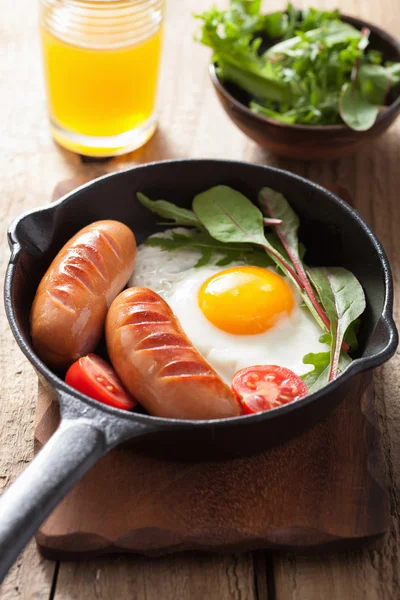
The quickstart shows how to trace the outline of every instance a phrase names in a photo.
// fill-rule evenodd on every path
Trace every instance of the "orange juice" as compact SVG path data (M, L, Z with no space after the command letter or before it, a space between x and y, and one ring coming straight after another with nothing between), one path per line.
M77 152L97 156L115 154L140 146L151 136L155 128L154 112L161 47L162 28L149 27L149 35L143 35L143 25L139 32L138 39L130 43L115 43L116 35L101 38L99 32L103 32L95 22L87 20L82 28L82 41L75 30L71 36L60 36L42 25L41 34L50 119L53 136L62 145ZM131 26L132 34L129 39L134 38L135 23ZM107 48L107 40L113 41ZM90 47L90 42L99 42Z

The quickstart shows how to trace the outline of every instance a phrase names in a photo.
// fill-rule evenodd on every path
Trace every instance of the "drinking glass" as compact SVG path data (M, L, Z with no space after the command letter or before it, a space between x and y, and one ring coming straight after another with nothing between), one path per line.
M40 25L50 124L53 137L60 145L83 155L96 156L113 156L136 149L144 144L154 133L156 126L155 102L161 50L164 0L40 0Z

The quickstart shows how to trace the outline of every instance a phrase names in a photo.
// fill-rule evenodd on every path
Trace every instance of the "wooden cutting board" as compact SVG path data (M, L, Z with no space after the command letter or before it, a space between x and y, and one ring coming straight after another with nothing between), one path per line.
M265 548L276 548L304 551L378 545L388 529L389 509L377 416L374 409L374 392L371 372L358 376L356 392L346 398L329 418L290 443L255 457L215 463L208 462L187 464L145 457L124 449L116 449L100 461L73 489L41 527L36 538L40 550L48 559L83 559L106 553L124 552L157 555L186 550L237 551ZM35 445L36 451L45 443L56 429L59 419L58 407L39 385L35 427ZM82 182L74 180L57 187L56 198Z

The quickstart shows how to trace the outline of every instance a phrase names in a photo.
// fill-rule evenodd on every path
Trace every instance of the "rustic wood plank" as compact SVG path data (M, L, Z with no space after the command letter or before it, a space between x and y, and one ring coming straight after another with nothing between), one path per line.
M253 552L254 578L255 589L257 600L274 600L274 578L272 557L272 553L259 550L261 551Z
M2 167L0 171L0 187L2 191L0 207L1 249L1 281L8 259L6 229L12 218L22 211L39 204L46 198L46 186L49 191L52 185L51 176L46 180L45 162L52 167L55 180L66 172L62 158L54 152L52 143L46 134L44 105L40 85L40 64L37 54L36 28L30 24L35 22L35 6L28 2L18 3L6 0L6 6L3 5L2 28L3 32L0 36L0 77L2 93L2 108L0 112L0 137L2 141ZM9 331L1 302L0 315L0 398L0 491L13 480L31 459L33 448L32 425L36 392L36 384L32 369L20 352ZM51 588L54 566L40 559L35 544L31 543L19 559L0 588L0 597L4 600L48 599ZM29 93L27 87L31 81Z
M308 600L333 599L348 600L362 598L368 600L390 600L400 597L399 556L400 451L399 440L400 422L398 376L400 365L399 353L391 361L375 372L376 398L377 409L379 413L391 495L392 516L391 531L383 548L378 552L357 552L317 557L300 557L292 555L280 555L275 557L275 594L277 600ZM375 231L389 256L397 290L400 282L400 241L398 233L400 225L400 207L398 199L400 180L398 167L400 156L400 123L398 123L374 145L347 159L317 163L301 164L265 157L260 149L250 152L249 160L261 161L266 158L272 164L291 170L325 185L340 185L348 189L354 201L354 205ZM331 2L321 0L311 4L325 7L338 6L347 14L359 15L396 35L400 30L400 14L392 0L381 0L375 3L368 0L359 0ZM398 300L395 307L395 318L399 319L400 307Z
M276 588L276 600L335 598L343 599L362 598L369 600L389 600L400 597L399 563L399 505L400 451L399 442L400 414L398 406L398 375L400 367L400 358L398 352L393 359L375 372L376 400L383 440L391 499L391 531L382 550L378 552L361 552L315 558L289 555L277 557L275 562ZM348 163L339 162L334 169L340 174L339 183L349 188L355 200L355 205L380 238L391 261L396 288L399 289L400 275L400 242L398 234L400 223L400 207L398 201L399 176L397 167L400 157L399 124L373 149L367 150ZM337 180L332 172L325 173L323 165L306 167L306 175L327 185ZM394 318L399 319L400 307L397 299Z
M0 43L0 82L1 92L0 135L2 150L0 177L1 200L0 205L0 237L1 241L0 278L2 282L9 255L6 236L7 228L13 218L22 212L48 202L56 181L83 172L79 157L59 151L52 141L48 132L37 30L37 4L27 1L15 3L11 0L6 0L3 4ZM1 302L0 313L0 492L15 479L31 459L33 451L33 421L37 384L33 370L18 348L9 329ZM36 545L33 541L21 556L0 587L0 600L47 600L50 594L55 565L42 559L36 549ZM94 172L92 167L84 171Z
M252 559L250 554L239 556L235 555L215 556L197 554L178 555L165 558L148 560L138 558L98 560L94 563L63 563L60 570L54 600L82 600L88 598L96 598L96 600L108 600L112 597L116 600L162 600L166 599L183 600L256 600Z
M78 483L41 527L37 535L38 544L44 556L55 559L85 559L114 552L122 552L155 556L179 550L225 550L234 553L244 549L265 548L326 548L333 543L338 548L367 544L387 532L389 518L387 496L379 483L384 477L378 451L379 436L373 424L378 419L371 409L374 397L371 374L365 374L356 380L349 396L328 419L284 446L275 448L262 455L236 461L224 461L186 465L178 462L156 460L133 453L116 450L107 455ZM58 409L40 385L35 423L35 441L39 449L54 432L59 420ZM267 564L263 571L263 579L267 578ZM348 505L342 505L345 496Z

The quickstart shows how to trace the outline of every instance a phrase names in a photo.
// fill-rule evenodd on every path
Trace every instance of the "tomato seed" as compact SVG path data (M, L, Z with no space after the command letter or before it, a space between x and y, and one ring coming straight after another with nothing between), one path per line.
M258 374L254 373L252 374L250 374L249 378L255 381L259 380L259 378Z
M292 390L292 392L295 396L298 392L298 388L297 386L293 386L291 392Z
M95 378L97 379L96 380L100 383L104 383L105 379L99 376Z
M114 391L114 387L112 385L108 385L107 384L106 389L110 391Z
M293 397L291 396L289 396L285 394L280 394L280 398L285 401L289 401L293 399Z
M257 387L255 383L251 382L248 381L246 384L247 387L254 390Z
M275 381L276 378L275 375L268 375L266 376L265 376L264 380L267 381Z

